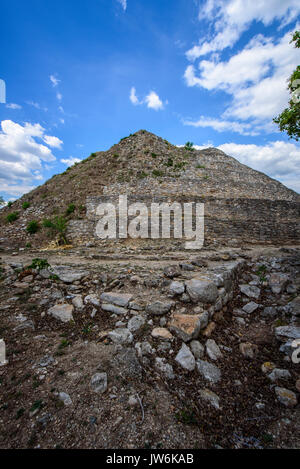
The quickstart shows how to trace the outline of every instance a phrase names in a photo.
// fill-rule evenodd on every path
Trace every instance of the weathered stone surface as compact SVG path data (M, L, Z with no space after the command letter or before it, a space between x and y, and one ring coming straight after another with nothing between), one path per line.
M33 321L31 320L26 320L14 328L14 331L19 332L27 329L31 330L35 330L35 326Z
M204 312L199 314L198 317L199 315L200 324L200 328L201 330L206 328L208 324L209 320L209 315L208 311L204 311Z
M154 328L151 334L153 338L156 338L164 340L172 340L173 336L172 335L167 328L159 327L158 328Z
M101 308L105 311L106 311L119 315L123 315L127 314L128 310L125 308L120 307L112 304L107 304L103 303L101 306Z
M131 301L133 297L131 294L115 292L105 292L100 295L101 302L102 301L108 304L112 304L123 307L127 307L129 302Z
M72 302L73 306L77 309L83 309L84 307L83 300L81 295L76 295L72 300Z
M139 315L132 317L129 321L127 327L130 332L135 332L141 328L145 323L145 318Z
M299 295L292 301L288 304L291 310L292 315L296 316L300 316L300 295Z
M172 301L156 301L152 303L148 305L147 304L146 311L147 313L155 315L163 315L169 312L175 303Z
M260 288L257 287L253 285L249 285L245 284L246 285L240 285L240 289L242 293L251 298L258 299L260 295Z
M185 286L184 286L183 282L176 281L172 281L169 287L169 293L173 296L183 294L185 290Z
M188 346L184 343L183 343L181 348L178 353L175 359L177 363L178 363L185 369L192 371L195 369L195 360L194 356Z
M173 265L164 268L164 275L167 277L172 278L177 277L181 275L181 270L179 266L177 265Z
M173 367L168 363L167 363L165 358L156 357L155 361L155 365L156 369L163 373L168 379L174 379L175 377L174 370L173 372Z
M189 345L190 345L191 350L194 355L196 359L199 359L203 357L204 355L204 348L202 344L198 341L196 340L192 340Z
M287 284L289 279L288 275L280 273L272 273L270 276L269 281L269 285L271 289L274 294L279 294L283 291Z
M275 328L275 333L277 338L282 338L299 339L300 337L300 326L281 326Z
M242 343L239 345L239 349L242 354L245 358L248 358L253 359L255 355L256 355L258 351L258 347L254 344L248 342L246 343Z
M92 376L90 384L93 391L99 394L103 394L107 389L107 373L103 372L101 373L97 373Z
M48 314L52 316L57 319L61 320L61 321L66 323L72 320L73 320L73 315L74 307L73 305L65 304L58 304L48 310Z
M275 368L268 376L269 379L273 382L275 382L281 380L286 380L292 377L289 371L287 370Z
M53 274L58 276L60 280L61 280L65 283L73 283L73 282L82 280L84 277L88 275L88 272L84 270L78 270L71 268L67 266L52 266L52 270L51 268Z
M89 294L91 295L87 295L84 299L84 303L87 304L92 304L94 306L100 306L100 302L98 296L95 294Z
M152 347L149 342L145 341L141 343L139 342L135 344L135 348L139 357L142 358L143 356L152 355L155 353L155 349L153 348Z
M114 343L123 345L124 344L128 344L132 343L133 339L133 336L131 332L126 328L119 328L115 330L108 333L108 336Z
M196 362L199 373L208 381L214 384L220 381L221 377L221 372L218 367L206 361L201 360L197 360Z
M0 339L0 367L6 365L8 362L8 360L6 360L6 347L5 343L3 339Z
M206 343L206 352L210 359L215 360L217 360L222 357L222 353L219 347L214 340L210 339L208 339Z
M276 308L271 306L272 307L265 307L261 313L261 316L266 317L275 317L277 314Z
M169 324L170 330L176 334L180 338L185 342L197 338L199 335L201 326L200 319L198 315L174 314L173 315Z
M194 278L185 282L187 292L194 303L200 302L203 303L214 303L218 296L218 290L214 282L207 280L208 279L203 280Z
M69 395L70 394L68 394L64 392L60 392L58 396L59 400L62 401L65 406L69 406L72 405L72 401Z
M203 401L207 402L216 409L219 410L220 408L220 400L219 396L212 391L208 389L202 389L199 391L200 399L201 400L205 400Z
M216 323L212 321L212 322L209 323L207 327L206 327L202 333L205 337L210 337L213 332L216 328Z
M250 302L248 303L242 308L245 313L250 314L257 310L257 308L260 306L256 303L254 302Z
M295 393L285 388L279 387L275 387L275 391L277 398L281 404L282 404L286 407L295 407L297 404L297 397Z

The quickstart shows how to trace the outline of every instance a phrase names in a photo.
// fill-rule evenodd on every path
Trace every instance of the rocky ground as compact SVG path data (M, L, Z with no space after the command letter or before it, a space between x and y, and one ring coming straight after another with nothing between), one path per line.
M300 251L295 248L239 248L228 250L205 249L199 253L175 252L164 254L157 252L140 252L128 247L121 252L95 249L90 246L64 251L5 250L1 253L0 276L0 338L5 340L7 364L0 365L0 448L296 448L300 448L299 425L300 364L296 362L296 340L300 338Z

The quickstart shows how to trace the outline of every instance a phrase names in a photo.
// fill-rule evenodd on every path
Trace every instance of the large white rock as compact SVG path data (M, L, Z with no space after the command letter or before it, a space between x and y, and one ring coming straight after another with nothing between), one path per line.
M100 299L105 303L111 303L115 305L123 307L127 307L129 302L131 301L133 297L131 294L115 292L105 292L101 294Z
M214 303L218 296L218 290L214 282L207 279L198 279L194 278L185 282L187 292L194 303Z
M199 372L206 380L214 384L220 381L221 377L221 373L218 367L206 361L201 360L197 360L196 364Z
M69 322L69 321L73 320L73 314L74 307L73 305L65 304L58 304L48 310L48 314L59 320L60 320L65 323Z
M181 348L178 353L175 359L176 362L178 363L185 369L192 371L195 369L195 364L196 364L194 356L188 346L184 343L183 343Z
M126 328L119 328L115 330L108 333L108 336L114 343L123 345L124 344L128 344L132 343L133 339L133 336L131 332Z

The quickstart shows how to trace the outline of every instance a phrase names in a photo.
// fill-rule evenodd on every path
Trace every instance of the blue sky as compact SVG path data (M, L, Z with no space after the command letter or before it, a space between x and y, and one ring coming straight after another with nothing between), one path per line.
M300 2L296 0L101 0L2 0L0 23L1 54L0 59L0 78L6 82L6 103L0 103L0 194L7 200L13 200L92 152L107 149L123 137L140 129L147 129L178 145L191 141L199 147L216 146L252 167L264 172L300 192L300 146L279 132L272 120L288 103L287 79L299 61L300 52L289 43L293 31L299 27Z

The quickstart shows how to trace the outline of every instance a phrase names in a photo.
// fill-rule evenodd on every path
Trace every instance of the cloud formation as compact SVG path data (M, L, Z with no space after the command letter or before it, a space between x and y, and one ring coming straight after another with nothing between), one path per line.
M126 11L127 7L127 0L117 0L121 5L124 11Z
M41 179L41 173L43 169L43 163L56 161L56 159L49 147L60 148L63 142L58 137L45 135L45 129L39 124L35 124L25 123L23 126L10 120L5 120L1 122L0 138L0 190L8 193L12 195L20 195L28 190L31 190L33 182Z
M163 102L155 91L150 91L146 96L145 98L140 100L137 96L135 87L131 87L129 98L132 104L137 106L138 105L146 104L149 109L152 109L157 111L160 110L164 109L164 104Z
M300 4L298 0L235 0L206 0L199 13L199 20L206 20L210 22L214 22L214 33L209 41L205 38L186 52L187 58L193 61L202 56L215 51L221 51L228 47L232 47L238 40L243 32L247 30L253 21L262 22L264 26L268 26L275 20L280 20L282 27L290 23L295 20L300 12Z
M224 111L222 118L226 120L230 118L239 121L250 121L256 135L259 130L274 131L278 129L272 123L272 119L281 112L287 104L289 99L289 93L287 89L287 80L297 65L299 51L290 44L292 30L276 41L272 38L267 38L262 35L257 35L240 51L223 61L218 58L213 57L209 60L203 60L199 62L197 71L195 65L190 65L186 68L184 76L187 86L192 87L196 86L209 91L223 91L233 99Z

